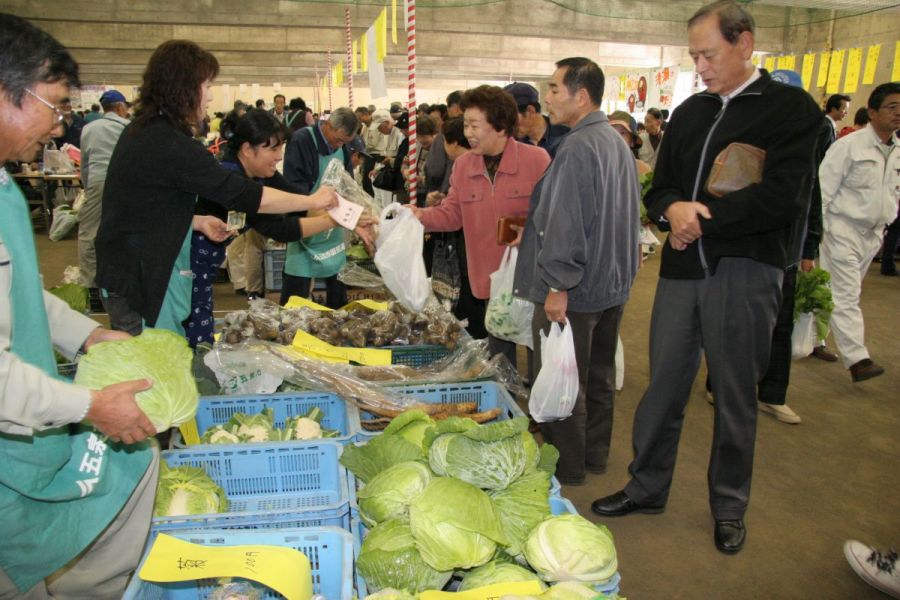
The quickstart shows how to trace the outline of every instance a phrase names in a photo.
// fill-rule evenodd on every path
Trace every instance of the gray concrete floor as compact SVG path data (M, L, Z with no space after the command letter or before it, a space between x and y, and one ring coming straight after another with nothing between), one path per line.
M867 343L874 360L888 370L879 378L854 385L841 365L808 358L794 362L788 403L804 419L800 425L785 425L762 413L759 419L755 472L750 508L746 518L748 541L742 553L728 557L717 552L712 541L713 522L708 509L706 475L713 411L703 396L704 369L700 371L688 406L673 488L666 512L660 515L637 515L605 521L616 537L623 592L630 600L661 599L875 599L887 597L867 586L850 570L842 555L842 542L851 537L881 547L900 546L900 406L900 347L898 343L896 315L900 278L879 276L876 263L864 282L862 304L867 326ZM633 413L648 380L647 351L650 311L658 273L658 258L651 258L639 274L621 326L626 356L626 385L617 398L614 434L608 474L588 476L587 485L562 489L583 514L593 519L588 506L593 499L617 491L625 484L631 453L630 439ZM36 237L45 283L49 287L59 282L64 266L77 263L74 239L52 243L40 229ZM229 284L216 285L216 308L230 310L246 306L246 299L233 293Z

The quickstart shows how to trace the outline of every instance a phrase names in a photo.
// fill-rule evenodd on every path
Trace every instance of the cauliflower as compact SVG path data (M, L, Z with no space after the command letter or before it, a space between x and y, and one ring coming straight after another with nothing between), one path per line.
M299 417L292 427L293 439L300 440L307 440L322 438L322 430L320 424L314 419L306 417Z

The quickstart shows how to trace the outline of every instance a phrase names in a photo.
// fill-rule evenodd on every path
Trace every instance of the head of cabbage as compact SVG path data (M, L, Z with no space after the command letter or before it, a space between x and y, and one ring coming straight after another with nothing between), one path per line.
M370 527L387 520L397 518L408 519L409 504L422 493L432 477L429 468L420 462L409 461L394 465L378 474L361 489L357 493L360 515L364 523Z
M135 395L137 403L159 432L184 423L193 418L197 409L199 396L191 368L194 354L184 338L170 331L159 329L145 329L141 335L125 340L105 342L93 345L80 360L75 379L76 384L95 390L120 382L144 379L152 379L152 387Z
M154 517L169 517L228 512L228 503L224 490L209 477L203 468L186 465L170 468L165 461L161 461L159 478L154 506Z
M452 570L440 571L434 569L425 563L417 548L408 523L398 519L384 521L370 531L363 542L357 562L357 568L372 589L394 588L413 594L426 590L440 590L449 580L452 575Z
M595 524L575 513L548 517L533 529L525 542L524 555L529 564L546 582L581 582L595 584L603 583L613 577L617 569L617 556L611 532L603 525Z
M499 518L489 496L478 488L461 480L443 477L434 477L419 497L410 504L410 525L417 547L426 563L440 571L472 568L486 563L494 556L498 544L506 546L507 540L502 530Z
M505 562L499 562L495 560L466 572L460 585L458 591L462 592L490 585L502 583L518 583L532 581L539 582L543 591L546 587L540 577L533 572L517 564Z
M435 422L427 414L420 410L408 410L403 412L391 420L390 424L384 430L383 435L398 435L421 449L423 442L426 431L434 426Z

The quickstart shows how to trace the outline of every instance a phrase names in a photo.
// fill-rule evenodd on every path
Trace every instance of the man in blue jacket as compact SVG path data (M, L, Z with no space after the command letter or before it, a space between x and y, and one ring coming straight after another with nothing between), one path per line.
M748 504L753 462L757 412L756 387L767 368L772 334L779 308L783 272L790 261L792 226L807 207L813 147L821 116L812 98L804 90L776 82L752 64L754 25L752 16L731 0L726 0L702 7L688 22L689 51L707 89L691 97L676 109L660 147L653 187L645 199L649 216L670 232L663 254L651 325L650 354L651 382L635 413L633 433L635 456L629 468L632 479L622 491L595 501L591 510L603 516L619 516L635 512L663 512L670 490L683 416L702 353L706 355L715 402L716 413L709 471L709 500L715 522L714 541L720 551L733 554L742 548L747 534L743 520ZM764 152L762 180L716 196L707 188L715 157L735 142L750 145Z

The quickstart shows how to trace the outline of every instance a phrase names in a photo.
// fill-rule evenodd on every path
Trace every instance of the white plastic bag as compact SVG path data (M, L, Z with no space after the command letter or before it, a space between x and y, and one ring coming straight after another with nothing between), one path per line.
M624 348L620 335L617 339L617 345L615 355L615 367L616 371L615 380L615 389L618 391L622 390L624 386L625 367L624 360Z
M59 241L65 238L72 230L78 222L77 213L65 204L53 209L53 218L49 233L50 240L55 241Z
M529 401L529 413L536 422L541 423L564 419L570 416L574 408L579 388L579 377L574 345L574 340L568 319L563 330L557 322L552 323L549 336L545 336L544 332L540 331L541 369L532 386Z
M533 303L513 295L513 285L518 252L516 247L507 247L505 251L498 270L490 275L490 299L486 308L485 327L490 334L498 338L533 348L533 338L531 324L534 308Z
M388 289L407 308L414 311L421 311L431 294L431 285L426 272L423 258L424 228L410 209L395 202L390 204L383 209L380 216L380 230L375 243L376 247L374 261Z
M807 357L813 352L817 339L817 332L815 324L815 316L811 313L802 313L798 317L794 324L792 335L792 359L799 359Z

